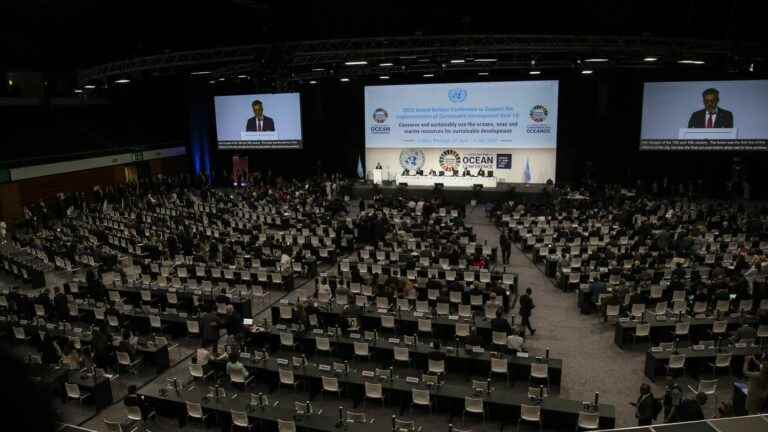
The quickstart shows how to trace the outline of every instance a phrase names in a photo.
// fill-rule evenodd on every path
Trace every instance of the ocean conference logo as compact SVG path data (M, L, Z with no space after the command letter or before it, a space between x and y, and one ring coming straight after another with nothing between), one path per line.
M465 101L467 96L467 91L463 88L454 88L448 91L448 95L449 101L455 103L460 103Z
M545 123L548 116L548 109L543 105L536 105L529 111L529 117L533 123L529 124L526 128L526 133L531 134L547 134L551 133L551 127Z
M439 157L439 166L443 171L447 171L458 170L459 166L461 162L461 158L460 154L456 151L452 149L449 149L442 152Z
M387 111L382 108L377 108L373 113L373 119L375 122L380 124L385 122L387 120L388 116L388 115Z
M530 110L529 115L534 122L539 123L545 121L548 115L548 111L546 107L542 105L536 105Z
M370 126L370 130L371 134L389 134L391 130L389 126L384 124L388 118L388 114L386 110L382 108L378 108L373 111L372 116L373 119L376 124Z
M425 162L425 156L422 150L414 149L409 149L401 151L399 161L400 159L400 164L403 169L416 171L422 168Z

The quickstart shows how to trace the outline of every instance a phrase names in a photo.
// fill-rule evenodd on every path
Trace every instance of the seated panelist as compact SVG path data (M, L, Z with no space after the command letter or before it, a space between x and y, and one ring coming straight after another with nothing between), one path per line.
M430 169L429 174L429 176L436 176L437 174L435 170L434 169Z
M465 168L462 174L463 176L467 176L467 177L471 176L471 174L469 170L470 169Z
M421 176L425 175L424 174L424 171L422 169L418 169L420 170L417 170L416 175Z
M404 169L401 175L403 176L407 176L411 174L410 173L408 169Z
M485 175L485 171L482 169L479 170L477 175L480 177L484 177Z

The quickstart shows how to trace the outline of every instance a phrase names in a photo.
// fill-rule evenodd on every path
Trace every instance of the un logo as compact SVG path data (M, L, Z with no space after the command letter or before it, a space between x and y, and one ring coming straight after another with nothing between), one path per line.
M450 90L449 89L448 96L450 101L456 103L462 102L465 101L467 95L467 91L465 89L461 88L455 88Z

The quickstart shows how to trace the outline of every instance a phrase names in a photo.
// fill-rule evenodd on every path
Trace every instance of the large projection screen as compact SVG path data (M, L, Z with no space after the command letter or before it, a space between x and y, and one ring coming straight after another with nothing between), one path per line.
M648 82L644 84L640 145L640 150L677 151L768 151L768 80L740 80L736 81Z
M403 170L442 171L447 174L457 171L462 172L493 171L493 175L499 182L516 183L542 183L555 179L555 167L557 143L558 81L523 81L519 82L491 82L370 86L365 87L365 126L366 164L369 174L374 167L381 165L384 179L394 180Z
M300 97L299 93L278 93L276 94L256 94L225 96L214 96L214 102L218 148L222 150L262 149L297 149L302 148L302 135Z

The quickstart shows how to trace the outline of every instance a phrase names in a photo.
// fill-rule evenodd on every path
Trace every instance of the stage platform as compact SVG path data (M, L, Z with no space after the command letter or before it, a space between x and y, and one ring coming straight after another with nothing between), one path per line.
M492 202L502 200L531 200L542 199L544 195L545 184L505 183L498 183L496 187L486 188L476 191L471 187L444 187L442 193L450 203L467 203L474 199L481 203ZM434 191L434 186L420 186L410 185L405 188L408 197L427 199L432 198ZM354 198L360 198L371 199L374 187L373 182L367 181L355 183L353 187ZM387 182L378 186L386 198L391 197L398 190L399 186L393 182Z

